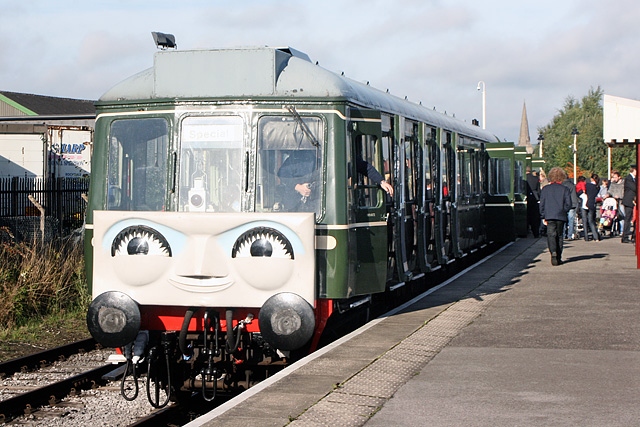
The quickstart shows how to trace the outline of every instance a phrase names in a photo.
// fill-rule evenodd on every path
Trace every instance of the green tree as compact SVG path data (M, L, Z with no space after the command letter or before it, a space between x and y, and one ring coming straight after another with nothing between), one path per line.
M556 166L564 168L569 176L573 179L573 150L574 138L571 131L575 128L579 131L577 138L577 174L587 176L594 172L603 177L607 177L608 157L607 147L603 140L603 109L602 105L603 91L599 86L596 90L591 88L586 96L584 96L580 102L571 96L567 97L564 106L548 125L537 130L544 135L544 150L543 155L547 169ZM630 145L625 147L615 147L612 151L612 169L617 169L624 175L630 164L635 163L635 147Z

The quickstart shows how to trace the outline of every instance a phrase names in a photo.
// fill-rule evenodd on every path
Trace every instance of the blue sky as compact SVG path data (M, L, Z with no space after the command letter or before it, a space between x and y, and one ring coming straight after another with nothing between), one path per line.
M257 45L290 46L306 53L322 67L370 84L466 121L482 118L482 95L476 88L479 81L485 81L487 129L506 140L518 140L523 105L526 101L532 143L536 143L537 128L548 124L570 95L580 100L592 88L600 87L608 94L639 100L640 38L636 29L640 20L640 4L635 0L538 0L534 1L492 0L226 0L142 1L0 0L0 90L95 100L116 83L137 72L151 66L156 49L150 32L157 31L175 34L179 50Z

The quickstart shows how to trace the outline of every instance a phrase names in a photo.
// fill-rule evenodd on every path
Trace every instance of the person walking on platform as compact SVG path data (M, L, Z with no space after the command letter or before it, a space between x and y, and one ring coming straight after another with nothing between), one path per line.
M572 206L570 190L562 184L567 176L563 169L559 167L555 167L550 170L548 177L550 184L543 187L540 196L540 214L543 219L543 223L547 226L547 242L549 250L551 254L551 265L556 266L562 264L563 238L564 225L567 220L567 215Z
M534 238L538 238L540 231L539 196L540 198L540 182L538 177L535 173L531 171L531 167L527 166L526 171L527 199L527 222L532 232Z
M601 241L601 237L599 234L596 223L596 200L599 193L599 177L597 174L593 173L590 178L590 182L587 182L585 188L585 193L587 197L586 206L587 207L586 218L583 222L584 227L584 237L585 241L589 241L589 231L591 232L592 240L597 242Z
M631 237L630 229L633 216L634 207L636 203L636 183L637 165L630 165L630 174L625 178L624 187L624 194L621 202L624 207L624 213L625 219L621 241L624 243L631 243Z

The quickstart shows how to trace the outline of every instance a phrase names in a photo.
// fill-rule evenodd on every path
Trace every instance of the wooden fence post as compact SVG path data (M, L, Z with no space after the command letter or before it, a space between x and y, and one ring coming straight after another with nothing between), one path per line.
M40 224L41 238L41 242L44 243L45 239L45 210L43 206L31 195L28 195L28 198L32 204L36 206L36 207L40 212Z

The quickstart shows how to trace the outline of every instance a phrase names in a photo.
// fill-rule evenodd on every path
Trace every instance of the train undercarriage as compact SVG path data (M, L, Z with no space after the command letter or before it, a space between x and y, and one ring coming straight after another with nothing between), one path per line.
M273 348L265 341L259 332L248 332L246 326L254 321L251 315L237 322L229 334L222 328L228 324L234 324L232 310L227 310L223 322L218 311L188 309L184 315L183 328L179 331L139 331L135 341L124 347L123 355L126 359L126 365L121 382L121 395L128 400L135 400L139 395L142 378L146 376L145 386L147 398L152 406L159 408L166 406L171 401L178 401L183 396L199 392L204 400L213 401L220 392L242 391L278 372L291 362L290 352L283 352ZM188 331L192 317L200 311L204 326L203 331Z

